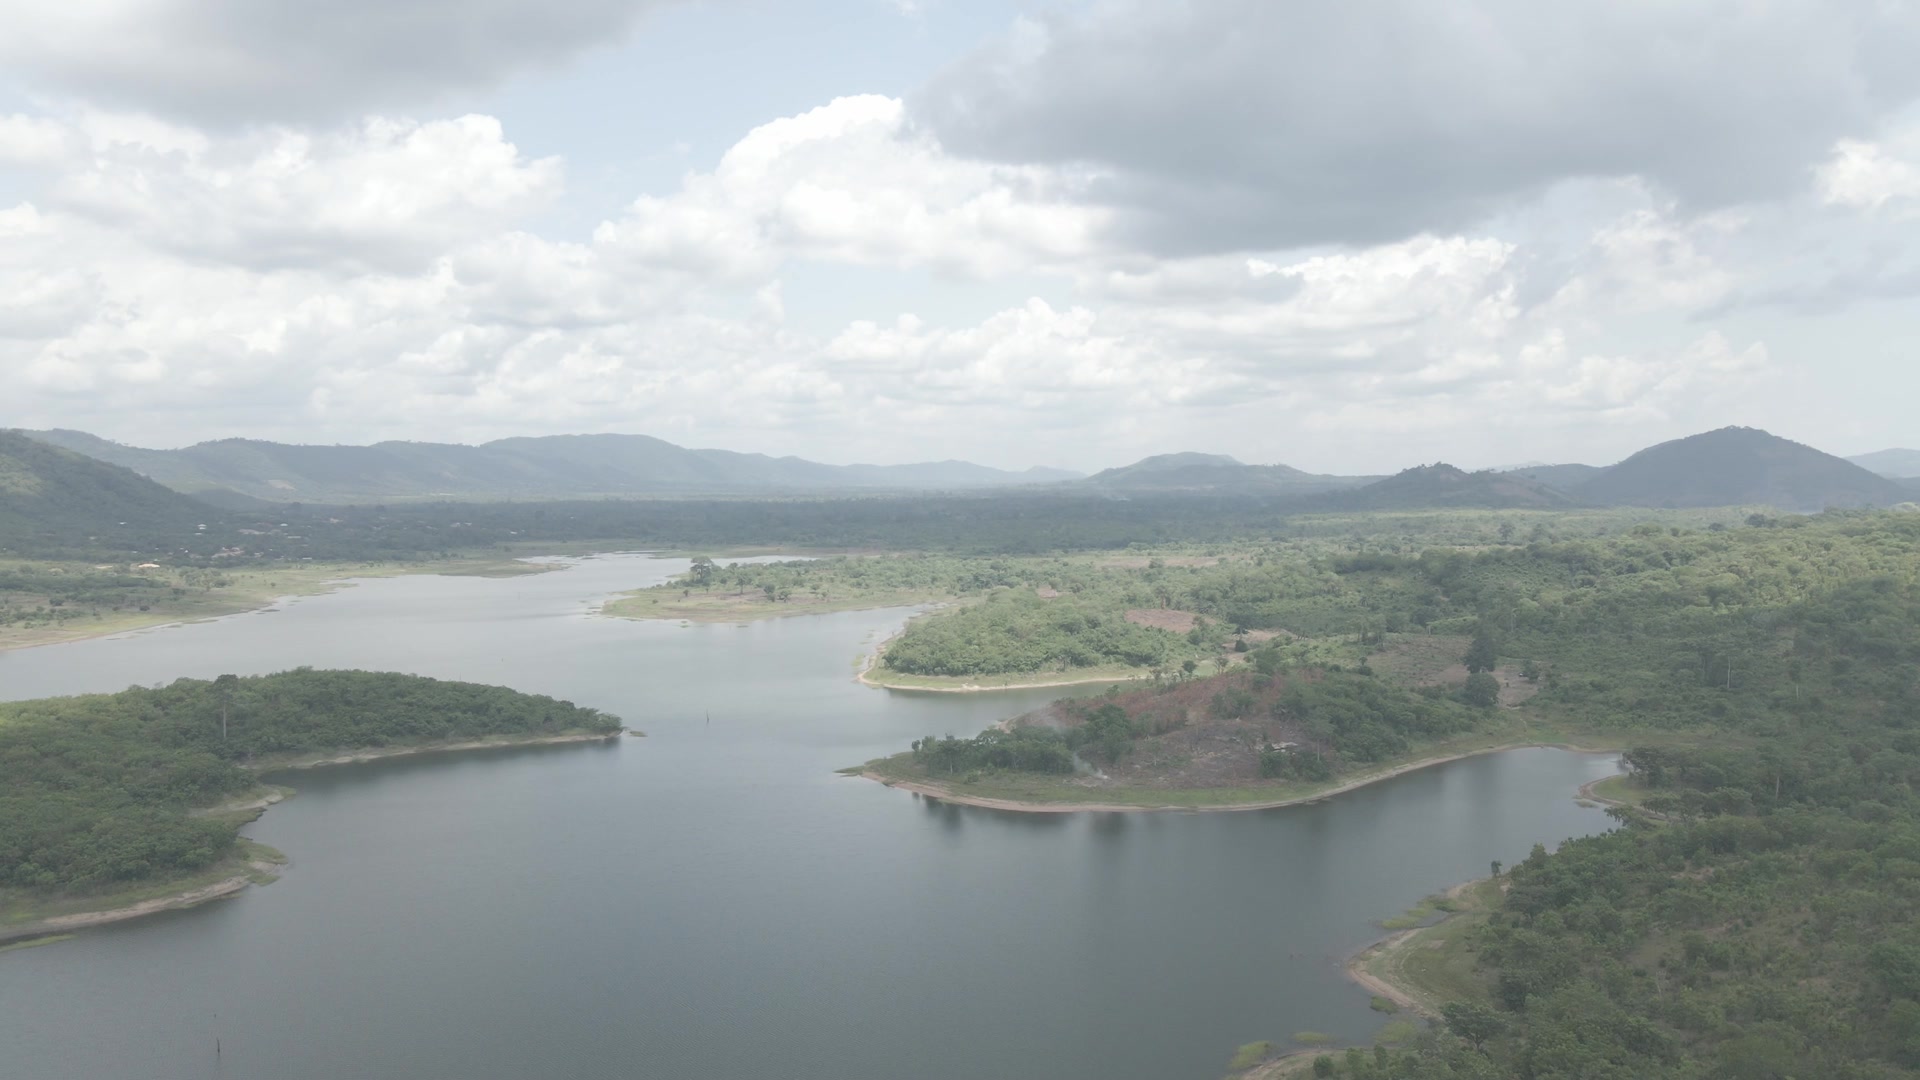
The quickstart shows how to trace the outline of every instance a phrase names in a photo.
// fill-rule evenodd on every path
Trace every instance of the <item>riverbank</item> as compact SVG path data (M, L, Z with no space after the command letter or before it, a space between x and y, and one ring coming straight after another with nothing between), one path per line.
M390 758L430 754L519 748L589 742L618 741L625 729L609 732L571 732L551 735L525 736L504 735L471 740L374 748L330 754L259 759L248 766L255 771L264 773L360 763Z
M265 845L243 840L240 855L184 882L154 884L108 895L69 902L73 909L54 914L28 913L18 921L0 924L0 945L22 945L53 938L67 938L79 931L167 911L188 908L235 896L252 885L272 884L287 861L283 854Z
M288 860L281 852L242 837L237 854L209 870L181 880L149 883L109 894L34 904L16 904L11 912L0 906L0 947L68 936L80 930L233 897L251 886L273 883ZM623 731L606 732L572 732L553 735L510 736L262 760L248 766L257 773L318 768L415 755L508 749L592 742L618 742ZM194 811L197 816L231 816L251 821L272 806L295 794L294 789L273 785L264 785L242 797Z
M1437 1021L1446 1002L1489 1003L1485 987L1474 977L1474 955L1469 948L1471 933L1484 924L1505 889L1503 878L1484 878L1456 884L1438 897L1449 906L1437 920L1389 934L1359 950L1342 965L1346 976L1376 998L1375 1010L1395 1016L1372 1041L1385 1045L1401 1044L1419 1031L1415 1021ZM1310 1075L1314 1058L1341 1054L1332 1047L1315 1047L1278 1053L1250 1067L1230 1072L1231 1080L1283 1080Z
M197 622L268 609L293 598L326 594L350 586L352 580L418 574L488 577L522 576L557 569L555 565L526 562L525 558L558 554L553 548L541 547L509 554L466 556L419 562L369 562L305 563L215 570L165 567L135 572L161 589L160 595L142 596L122 611L63 609L61 618L41 623L0 626L0 651L33 648ZM63 574L80 575L96 571L80 564L34 561L32 565ZM0 594L0 600L10 600L21 606L46 603L42 596Z
M910 753L874 761L847 772L898 789L957 804L1024 813L1119 812L1158 811L1226 812L1272 809L1315 802L1416 771L1477 756L1523 748L1551 748L1587 753L1619 752L1620 746L1587 746L1528 737L1464 747L1455 744L1417 758L1349 777L1314 785L1296 784L1249 788L1172 790L1086 786L1098 782L1077 778L1069 780L1038 774L1016 774L1025 789L1019 797L958 789L965 781L945 783L905 771L913 767Z

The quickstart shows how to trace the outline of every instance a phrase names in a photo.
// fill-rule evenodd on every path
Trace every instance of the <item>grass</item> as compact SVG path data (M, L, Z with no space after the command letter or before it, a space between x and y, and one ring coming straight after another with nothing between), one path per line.
M1633 784L1629 776L1623 774L1606 778L1593 784L1589 790L1597 798L1606 802L1633 805L1639 805L1647 795L1647 791Z
M1323 1046L1334 1042L1333 1036L1326 1033L1314 1031L1300 1031L1291 1036L1294 1043L1304 1046Z
M1388 1023L1375 1036L1375 1043L1391 1045L1401 1044L1409 1041L1419 1034L1420 1026L1410 1019L1400 1019Z
M1400 1006L1391 1000L1379 995L1373 995L1370 999L1370 1007L1373 1011L1388 1015L1393 1015L1400 1012Z
M1475 973L1476 960L1471 943L1474 932L1485 923L1500 894L1500 879L1485 879L1459 891L1456 911L1441 921L1415 931L1368 954L1360 963L1368 973L1394 985L1431 1011L1447 1000L1491 1003L1487 988Z
M1240 1072L1250 1069L1259 1064L1272 1054L1274 1048L1272 1043L1267 1041L1257 1041L1240 1046L1228 1066L1229 1072Z
M70 940L76 935L70 934L57 934L8 944L0 944L0 953L26 949L53 944L64 941Z

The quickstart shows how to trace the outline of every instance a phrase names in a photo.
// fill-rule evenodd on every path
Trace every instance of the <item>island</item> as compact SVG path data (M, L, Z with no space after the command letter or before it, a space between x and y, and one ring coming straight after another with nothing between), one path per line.
M270 675L183 679L162 687L0 704L0 945L45 939L84 927L216 899L272 879L282 856L239 835L239 828L288 792L260 782L265 772L396 755L616 739L625 727L619 718L573 703L498 687L394 673L300 669Z

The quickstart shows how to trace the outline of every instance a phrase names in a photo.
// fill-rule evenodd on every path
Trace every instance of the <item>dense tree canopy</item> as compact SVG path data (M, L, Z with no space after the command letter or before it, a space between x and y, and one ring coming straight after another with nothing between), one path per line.
M301 669L268 676L179 681L160 688L134 688L114 694L0 703L0 898L6 888L81 892L204 868L232 852L238 826L229 820L193 816L191 812L256 784L245 764L274 756L495 736L619 731L620 721L593 709L502 688L388 673Z

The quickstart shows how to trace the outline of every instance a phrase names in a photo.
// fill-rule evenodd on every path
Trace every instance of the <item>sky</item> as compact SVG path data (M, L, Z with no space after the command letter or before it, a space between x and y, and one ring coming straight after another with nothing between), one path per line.
M1442 459L1468 468L1572 460L1604 465L1655 442L1736 423L1847 455L1920 440L1920 3L1915 0L1345 0L813 0L0 0L0 416L0 426L76 428L135 445L169 447L231 435L316 444L613 431L839 463L947 459L1094 470L1185 449L1328 472L1382 472Z

